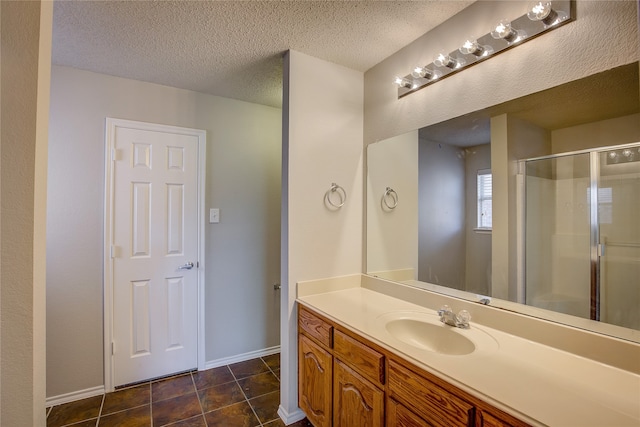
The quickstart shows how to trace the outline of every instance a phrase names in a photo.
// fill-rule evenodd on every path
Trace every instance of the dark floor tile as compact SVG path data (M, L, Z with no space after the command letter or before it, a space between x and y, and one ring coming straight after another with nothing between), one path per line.
M98 420L97 417L96 419L92 419L83 421L80 422L67 425L64 427L95 427Z
M193 373L193 377L196 387L198 390L225 383L234 381L235 379L227 366L219 367Z
M198 415L198 416L172 424L171 424L167 427L207 427L205 420L203 415Z
M278 419L279 417L277 413L280 402L280 391L270 393L249 400L249 402L262 424Z
M149 404L146 405L133 408L118 412L112 413L108 415L102 415L99 420L98 427L151 427L151 409Z
M235 381L230 383L226 383L198 391L198 395L204 412L208 412L245 400L245 398L238 384Z
M152 389L152 401L155 402L180 396L193 393L195 392L195 387L190 373L179 376L158 381L151 384Z
M255 359L250 360L229 365L229 367L237 379L243 378L265 372L269 371L269 367L259 358Z
M273 370L281 368L280 367L280 355L279 353L271 355L262 357L263 361Z
M244 401L218 409L214 411L205 413L206 420L209 427L250 427L259 426L260 423L253 412L250 406L246 401Z
M144 405L149 405L151 392L150 391L150 384L138 386L105 394L105 397L102 409L102 416L109 414Z
M151 403L152 407L153 426L157 427L183 420L186 420L202 413L201 407L195 392L193 393Z
M102 403L103 395L100 395L60 405L54 406L51 410L47 419L47 427L58 427L83 421L97 418L99 414L101 405Z
M263 373L238 380L240 386L248 399L279 390L280 385L279 381L272 372Z

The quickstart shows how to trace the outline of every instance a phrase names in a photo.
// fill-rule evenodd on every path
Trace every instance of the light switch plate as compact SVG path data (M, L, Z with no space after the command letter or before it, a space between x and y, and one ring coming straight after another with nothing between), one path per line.
M220 210L217 208L211 208L209 214L209 223L219 223L220 221Z

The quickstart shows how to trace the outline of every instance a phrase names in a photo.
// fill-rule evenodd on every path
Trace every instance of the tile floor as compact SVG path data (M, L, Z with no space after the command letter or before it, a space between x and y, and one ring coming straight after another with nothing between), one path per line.
M47 427L71 426L76 427L116 426L123 427L158 427L162 426L183 427L236 427L279 427L285 425L277 415L280 398L279 388L280 356L276 354L207 370L183 374L171 378L148 382L102 395L47 408ZM312 426L304 420L293 425L297 427Z

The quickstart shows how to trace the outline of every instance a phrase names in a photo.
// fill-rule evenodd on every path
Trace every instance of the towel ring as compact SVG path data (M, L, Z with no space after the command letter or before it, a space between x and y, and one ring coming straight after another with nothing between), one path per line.
M347 199L347 194L343 187L340 186L335 183L332 183L330 188L325 194L325 198L328 204L335 208L341 208L345 203ZM335 203L330 196L335 193L338 194L339 199L339 203Z
M382 198L384 204L388 209L392 210L396 208L398 204L399 199L397 194L396 191L389 187L386 187L386 190ZM390 205L389 200L389 198L392 202Z

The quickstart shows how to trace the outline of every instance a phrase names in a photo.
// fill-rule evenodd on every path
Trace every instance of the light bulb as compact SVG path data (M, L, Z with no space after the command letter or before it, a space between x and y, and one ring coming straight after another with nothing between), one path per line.
M411 83L408 79L397 76L396 76L394 80L394 83L399 87L404 88L408 88L408 89L412 88L412 81Z
M459 49L460 52L464 54L472 54L478 57L483 56L486 52L485 48L478 43L476 39L467 39Z
M415 78L424 78L428 80L435 78L434 72L426 67L416 66L412 72L411 75Z
M617 157L617 153L616 153L612 151L612 153L611 151L608 155L610 159L615 159Z
M491 32L492 37L496 39L503 39L509 43L512 43L520 40L518 31L512 28L511 23L507 20L502 20L497 24Z
M623 155L628 158L632 156L633 154L631 150L629 149L624 149L622 152Z
M528 18L533 21L540 21L547 26L552 25L557 22L558 17L558 13L553 9L550 1L537 1L532 6L527 14Z
M455 59L450 57L450 56L443 53L439 53L435 58L434 60L434 64L439 67L445 67L453 69L458 67L459 65L458 61Z

